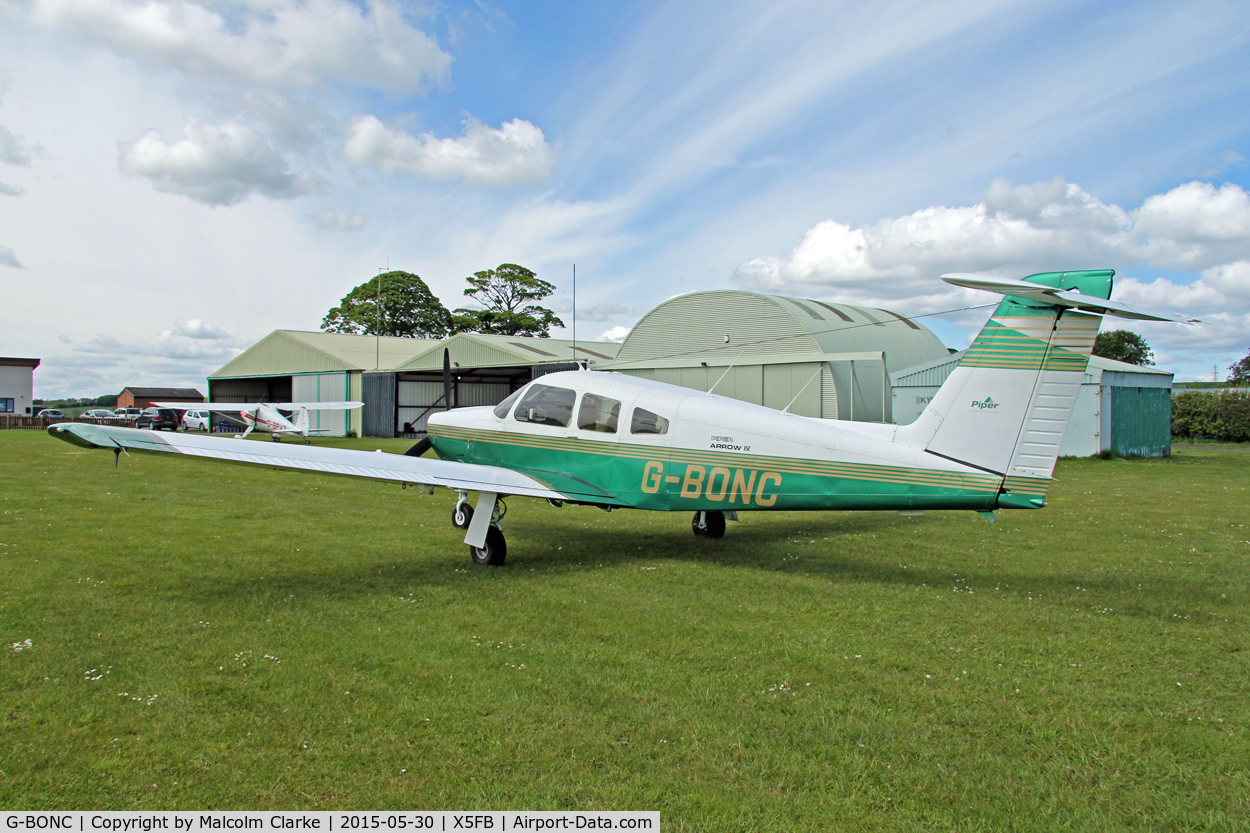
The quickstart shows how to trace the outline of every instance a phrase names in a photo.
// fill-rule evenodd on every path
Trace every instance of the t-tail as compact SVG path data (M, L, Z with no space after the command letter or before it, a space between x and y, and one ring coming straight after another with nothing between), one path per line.
M1037 273L1020 280L968 274L943 275L943 280L956 285L1000 293L1006 296L921 416L912 424L898 428L897 441L1004 477L997 504L1001 508L1040 508L1043 504L1103 315L1191 323L1193 319L1140 312L1110 299L1114 269Z

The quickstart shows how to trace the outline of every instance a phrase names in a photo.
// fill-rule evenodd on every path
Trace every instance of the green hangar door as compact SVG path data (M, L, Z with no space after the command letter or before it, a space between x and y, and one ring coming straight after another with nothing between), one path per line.
M350 381L348 372L293 374L291 401L296 402L337 402L350 400ZM309 411L309 428L315 430L319 430L329 436L342 436L346 434L348 427L349 412L341 410Z
M1110 448L1118 456L1162 457L1171 455L1171 389L1157 387L1117 386L1108 388L1110 392Z

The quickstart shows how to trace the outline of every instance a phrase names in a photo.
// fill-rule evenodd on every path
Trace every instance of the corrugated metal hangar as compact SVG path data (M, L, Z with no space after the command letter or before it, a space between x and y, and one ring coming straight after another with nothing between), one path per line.
M452 407L495 404L539 374L576 367L571 341L462 333L448 339L430 340L285 330L276 330L209 376L209 399L215 402L364 401L363 409L346 412L313 412L313 426L338 436L354 430L360 436L391 437L424 433L427 414L444 407L442 366L446 350L452 370ZM577 344L576 360L593 365L611 360L621 345L607 343Z
M806 416L863 421L890 421L892 404L889 392L889 373L948 356L950 352L927 327L890 311L734 290L689 293L666 301L644 316L625 339L615 361L600 367L701 390L715 389L715 393L783 410L792 399L791 412Z
M1173 374L1092 355L1074 405L1072 418L1060 449L1060 456L1091 456L1108 450L1122 456L1168 456L1171 451L1171 401ZM963 350L943 359L909 368L892 375L895 422L908 425L917 418L964 355Z

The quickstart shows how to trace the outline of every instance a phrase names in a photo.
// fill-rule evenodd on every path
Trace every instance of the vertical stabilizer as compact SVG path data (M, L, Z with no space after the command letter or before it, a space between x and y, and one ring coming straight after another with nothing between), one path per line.
M297 409L294 415L294 419L293 424L297 432L307 437L309 432L309 414L307 408L302 407Z
M1004 476L999 506L1031 508L1042 506L1102 317L1011 295L1005 297L920 418L911 425L900 427L896 441ZM1085 294L1105 298L1110 296L1112 269L1086 272L1044 273L1027 277L1025 281L1065 289L1074 288Z

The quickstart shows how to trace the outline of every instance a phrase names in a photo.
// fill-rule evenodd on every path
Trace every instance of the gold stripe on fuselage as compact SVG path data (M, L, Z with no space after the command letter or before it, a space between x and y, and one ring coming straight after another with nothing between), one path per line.
M591 441L574 438L550 437L502 431L491 431L443 426L429 426L430 434L468 442L490 443L508 446L644 460L664 460L668 462L710 466L720 465L769 470L784 473L933 487L997 492L1002 479L996 475L938 471L871 464L810 460L695 449L675 449L663 446L638 445L607 441Z

